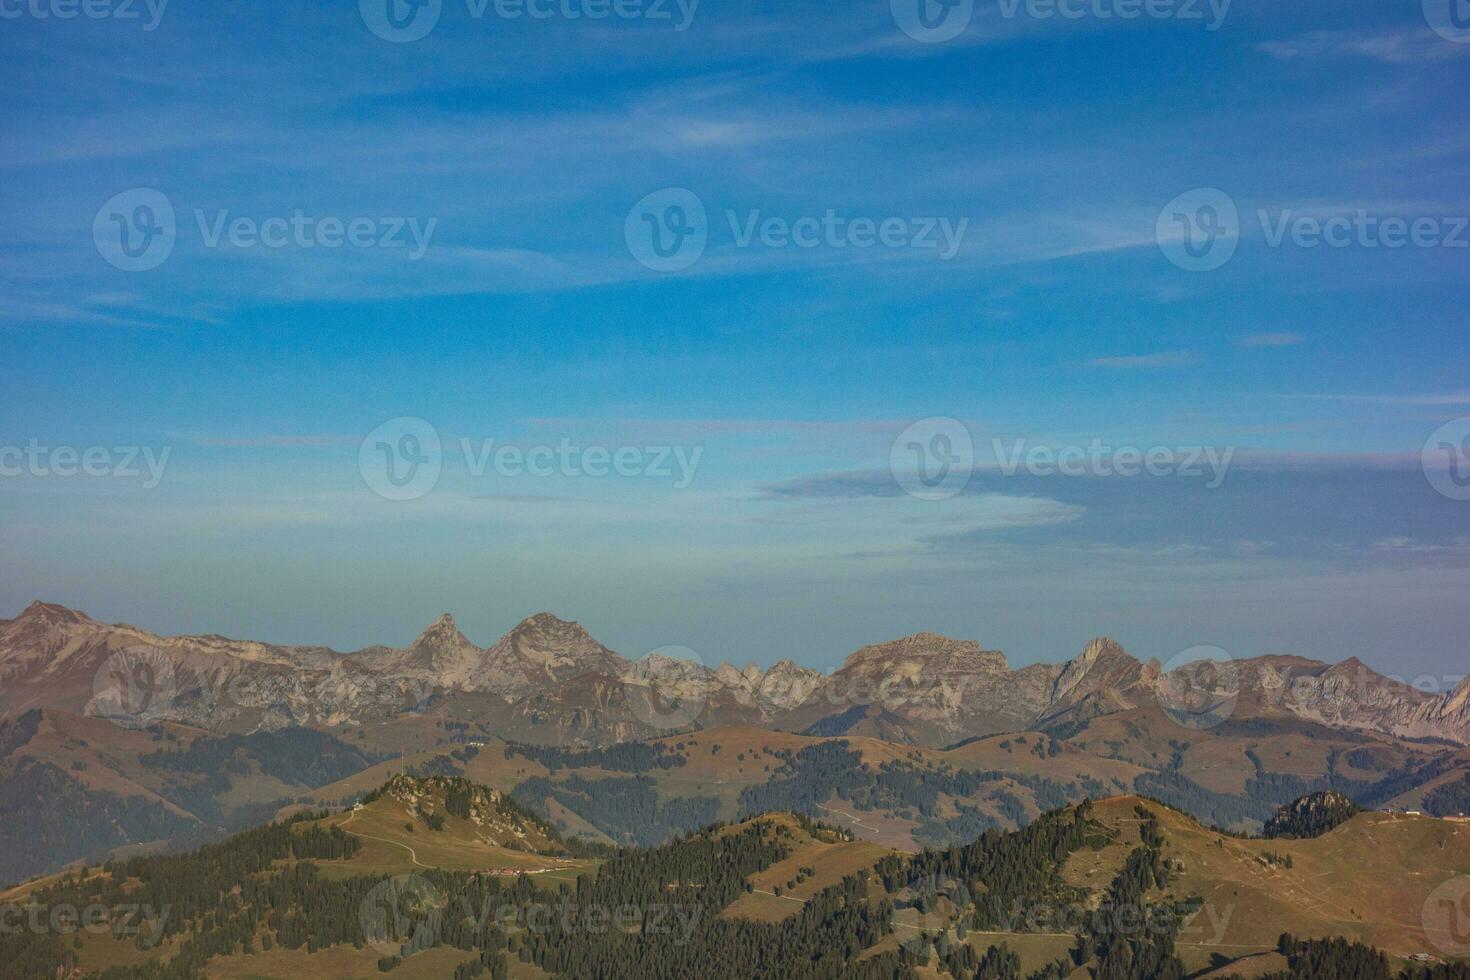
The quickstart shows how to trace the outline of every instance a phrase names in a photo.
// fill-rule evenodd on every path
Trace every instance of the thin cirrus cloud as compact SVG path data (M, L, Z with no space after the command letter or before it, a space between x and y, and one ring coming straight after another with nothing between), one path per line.
M1386 405L1440 406L1453 407L1470 405L1470 391L1410 394L1402 395L1387 395L1360 393L1306 394L1300 393L1286 393L1275 396L1280 398L1315 401L1340 401L1363 402Z
M1110 369L1143 369L1183 367L1197 363L1198 357L1194 352L1186 350L1174 350L1147 354L1110 356L1093 358L1085 362L1090 367Z
M1257 45L1257 49L1280 60L1291 60L1330 57L1363 57L1395 65L1409 65L1452 58L1466 53L1464 46L1447 43L1431 30L1420 30L1373 33L1338 31L1313 31L1292 38L1265 42Z
M1267 332L1250 334L1240 339L1240 346L1247 348L1274 348L1295 346L1303 344L1305 339L1302 335L1290 332Z

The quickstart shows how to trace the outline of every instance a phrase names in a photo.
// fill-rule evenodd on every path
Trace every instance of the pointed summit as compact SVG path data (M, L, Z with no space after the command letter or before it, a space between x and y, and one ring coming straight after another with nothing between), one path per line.
M461 686L468 680L471 671L480 658L481 652L459 630L452 616L446 612L422 632L406 652L405 667L426 672L433 681L446 687Z
M541 612L524 619L485 652L484 669L477 674L477 679L489 689L507 693L521 693L555 684L575 676L593 673L618 678L628 668L628 662L598 642L577 622L562 619L548 612Z
M1130 706L1133 702L1125 694L1144 674L1143 665L1125 651L1123 647L1111 638L1103 636L1092 639L1078 656L1067 662L1053 684L1048 715L1086 703L1090 704L1089 713L1095 714Z
M453 633L460 636L459 628L450 614L446 613L433 622L420 635L420 640L425 636L437 636L446 633Z
M460 632L452 615L446 612L424 630L411 646L411 651L427 647L461 646L469 645L468 639Z

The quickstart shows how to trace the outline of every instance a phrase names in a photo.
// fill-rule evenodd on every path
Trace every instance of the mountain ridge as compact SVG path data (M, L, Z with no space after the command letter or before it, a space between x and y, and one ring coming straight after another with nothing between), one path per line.
M657 654L632 661L600 643L580 624L545 611L527 617L487 647L477 646L445 612L405 648L377 645L344 653L320 646L280 645L213 635L162 636L128 624L107 624L59 604L35 601L13 619L0 620L0 710L8 714L38 706L105 714L97 699L109 663L154 661L149 677L172 682L171 701L153 716L209 729L344 725L418 709L433 701L473 701L481 712L510 712L510 725L545 726L555 742L612 742L660 734L669 727L663 714L650 718L649 697L696 705L712 724L741 723L799 732L819 723L858 726L850 734L875 734L860 727L882 714L885 737L933 745L1009 730L1076 730L1097 718L1213 692L1215 706L1252 716L1293 717L1338 727L1470 744L1470 681L1439 696L1384 676L1353 657L1334 664L1278 654L1226 662L1198 661L1165 673L1157 661L1141 662L1111 637L1094 638L1069 660L1012 668L1002 652L928 631L859 647L830 675L783 660L766 669L722 663L714 667Z

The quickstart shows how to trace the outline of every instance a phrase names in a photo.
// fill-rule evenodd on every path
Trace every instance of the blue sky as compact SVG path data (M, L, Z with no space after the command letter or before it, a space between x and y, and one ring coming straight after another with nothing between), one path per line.
M23 472L0 476L0 616L40 597L164 631L204 631L343 647L408 640L446 609L482 644L541 608L578 620L625 655L681 643L706 659L834 665L855 646L924 629L979 639L1019 663L1066 658L1104 632L1145 658L1210 643L1239 656L1285 651L1443 677L1464 671L1470 504L1436 492L1422 460L1431 433L1470 414L1466 298L1470 203L1470 48L1414 4L1232 3L1214 31L1196 19L1098 17L1128 0L1097 0L1072 20L980 0L958 37L926 44L898 28L893 3L704 3L671 19L509 18L450 0L425 38L394 44L368 30L372 5L169 2L157 16L57 19L57 0L0 3L0 315L0 447L168 449L162 478ZM1190 476L1002 473L995 444L1230 449L1232 464L1217 488ZM689 485L661 476L475 473L460 446L505 445L699 450ZM918 500L890 472L890 448L908 425L937 416L960 420L974 441L976 474L955 497ZM442 472L431 492L404 502L375 495L358 462L367 435L394 417L424 418L442 440ZM705 210L704 252L677 272L640 265L626 233L635 204L667 188L684 188ZM1228 261L1206 272L1180 268L1157 230L1167 204L1202 187L1218 189L1239 213ZM135 217L138 187L158 192L174 212L172 248L154 268L128 272L103 240L112 213ZM866 248L740 240L751 221L820 219L899 221L908 242ZM1375 220L1428 221L1425 242L1392 249L1370 235L1337 248L1272 230L1361 212ZM363 246L307 236L276 247L213 233L233 220L256 229L300 213L308 223L367 221ZM952 252L910 245L928 221L963 230Z

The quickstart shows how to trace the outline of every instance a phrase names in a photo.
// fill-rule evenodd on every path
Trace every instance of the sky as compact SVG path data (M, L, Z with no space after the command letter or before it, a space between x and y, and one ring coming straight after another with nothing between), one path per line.
M202 632L338 647L406 643L445 610L482 645L541 609L575 620L627 657L678 644L705 660L835 667L855 647L925 630L978 640L1018 664L1070 658L1097 634L1164 662L1197 647L1346 659L1446 687L1465 672L1470 575L1469 132L1470 11L1444 3L1062 0L729 3L715 0L377 0L289 3L0 0L0 567L0 617L42 598L165 633Z

